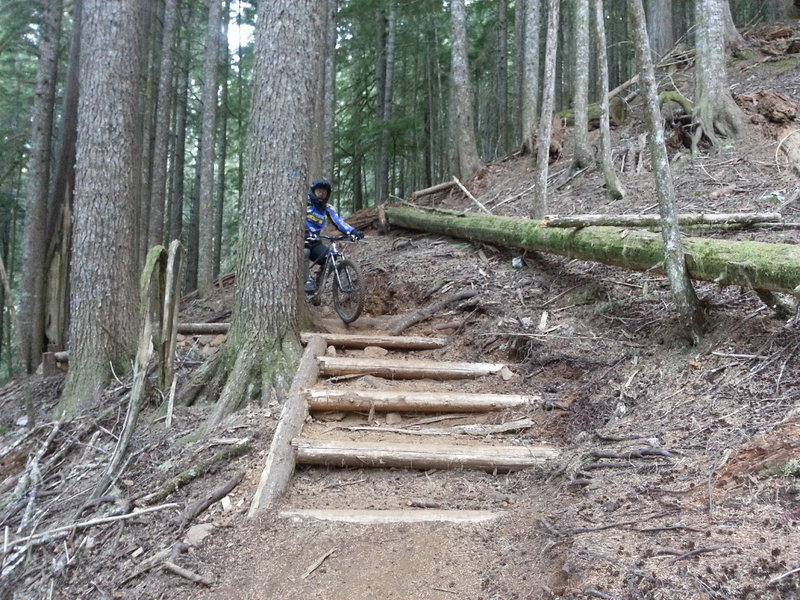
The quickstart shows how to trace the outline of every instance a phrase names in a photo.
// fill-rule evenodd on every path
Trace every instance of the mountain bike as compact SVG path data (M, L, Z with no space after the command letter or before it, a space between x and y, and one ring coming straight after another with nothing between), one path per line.
M334 236L319 235L317 238L330 241L325 261L316 277L316 292L306 292L306 298L312 305L317 306L321 305L329 280L331 289L334 311L344 323L351 323L359 317L363 309L364 299L363 279L360 267L337 249L336 242L344 240L356 241L346 234Z

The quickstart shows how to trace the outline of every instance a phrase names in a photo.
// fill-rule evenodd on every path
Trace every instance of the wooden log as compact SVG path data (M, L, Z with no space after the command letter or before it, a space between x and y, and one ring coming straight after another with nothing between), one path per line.
M439 337L411 336L381 336L350 334L324 333L312 333L306 332L301 334L301 341L305 344L315 335L321 336L328 345L346 348L364 348L368 346L376 346L389 349L420 350L442 348L448 344L448 339Z
M245 471L238 471L227 481L221 486L189 506L184 512L181 518L180 527L184 528L193 520L213 504L228 495L241 481L244 477Z
M448 190L456 185L454 181L441 183L421 190L412 192L411 197L415 199L428 195Z
M297 464L321 465L335 467L352 467L403 468L424 470L431 469L473 469L506 472L528 468L557 457L558 453L554 448L543 446L524 447L520 446L456 445L409 443L368 442L298 439L291 442L297 451Z
M292 383L271 443L265 466L248 512L248 517L253 517L260 511L270 508L276 500L284 494L287 488L295 467L295 457L291 441L299 434L308 413L308 408L302 390L310 386L316 381L319 371L318 357L325 353L327 346L321 336L314 336L307 344L299 366Z
M468 378L475 378L499 372L506 365L490 363L467 363L418 360L401 360L341 357L319 356L321 375L330 376L349 375L354 374L371 375L393 379L428 379L442 380Z
M542 226L536 221L516 218L471 214L439 210L434 214L414 208L394 206L386 209L391 225L501 246L550 253L612 265L638 271L663 273L664 250L660 233L637 230L622 231L614 227L588 227L577 230ZM690 237L683 237L683 242L687 265L690 277L723 285L735 285L793 294L800 284L800 249L797 245Z
M429 318L449 305L456 302L476 296L479 292L476 290L461 290L461 291L451 294L443 299L434 302L413 312L403 316L397 319L390 324L388 331L391 335L398 335L410 326Z
M524 395L441 392L404 392L320 389L308 389L306 393L310 410L323 411L368 411L372 409L379 412L435 412L468 413L498 411L541 404L541 397Z
M501 517L502 513L483 510L435 510L431 509L421 510L383 510L369 509L363 510L341 509L297 509L281 511L278 516L295 520L301 520L308 519L326 521L366 524L414 523L427 522L476 523L489 521Z
M549 227L579 227L602 226L631 227L660 227L661 221L659 214L622 214L618 215L596 214L583 214L562 217L555 215L546 216L542 221L542 226ZM784 219L780 213L712 213L708 214L678 214L678 222L680 226L703 225L727 225L731 224L750 225L757 223L780 223Z
M188 335L223 334L227 333L230 327L230 323L226 322L220 322L218 323L182 323L177 325L177 333Z

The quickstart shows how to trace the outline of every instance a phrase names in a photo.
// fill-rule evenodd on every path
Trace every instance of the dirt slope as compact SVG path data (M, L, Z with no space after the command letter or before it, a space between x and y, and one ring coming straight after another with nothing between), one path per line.
M281 508L312 505L320 499L331 507L405 508L419 496L448 509L488 509L503 515L489 523L363 525L284 519L273 513L244 520L281 407L252 407L238 414L209 440L180 449L173 441L194 428L208 407L180 407L169 431L159 419L156 396L139 431L130 465L106 501L77 512L99 474L124 416L125 383L107 391L104 404L116 408L95 424L91 416L61 426L43 460L62 447L74 448L42 482L36 500L10 499L15 481L54 427L47 423L21 444L22 395L31 392L42 410L53 406L59 377L15 383L0 392L0 420L7 429L0 462L4 509L2 524L12 539L24 516L42 532L64 523L123 513L174 475L238 441L251 445L245 456L219 465L162 501L176 504L156 513L82 529L48 544L31 546L27 558L5 552L3 598L367 599L386 598L545 599L549 598L686 599L787 599L800 597L800 436L797 416L800 336L796 321L777 318L751 291L697 284L711 324L703 347L688 347L678 333L667 284L659 277L545 255L526 255L402 230L382 234L369 228L367 239L347 250L366 269L370 292L366 314L353 327L361 332L381 329L389 319L460 289L477 289L481 293L404 333L452 337L447 349L425 352L430 359L508 362L514 377L451 385L465 391L471 386L541 395L542 402L519 414L534 420L534 426L506 436L520 446L546 441L562 451L556 463L507 475L490 473L300 468ZM685 212L781 211L788 221L800 221L800 183L778 148L784 126L752 116L745 138L715 155L690 158L675 147L672 152L678 205ZM614 131L617 165L625 158L626 200L607 203L596 171L567 180L569 148L552 167L550 213L653 212L656 200L645 157L639 161L641 127L635 121ZM490 166L467 186L495 214L524 216L532 171L531 157L516 157ZM790 55L776 60L756 50L734 63L731 75L738 95L770 88L800 102L798 59ZM187 528L177 524L182 511L242 470L245 477L224 502L213 505ZM183 307L185 320L226 319L231 286L206 301L195 300ZM185 339L181 351L182 379L223 340L212 335ZM736 231L711 230L697 234L793 243L800 237L796 229L755 229ZM209 587L189 580L146 561L188 540L186 552L175 551L171 561L214 582ZM469 199L455 193L424 200L438 206L472 209ZM317 418L310 425L326 430L343 422L331 416ZM367 424L368 415L344 416L345 423ZM677 85L689 85L688 72L673 73ZM781 449L774 461L762 460L775 448Z

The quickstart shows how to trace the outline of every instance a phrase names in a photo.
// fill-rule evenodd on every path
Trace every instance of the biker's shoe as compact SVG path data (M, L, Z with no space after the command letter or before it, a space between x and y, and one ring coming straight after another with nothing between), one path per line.
M304 288L305 293L314 294L317 290L317 284L316 277L311 276L305 281Z

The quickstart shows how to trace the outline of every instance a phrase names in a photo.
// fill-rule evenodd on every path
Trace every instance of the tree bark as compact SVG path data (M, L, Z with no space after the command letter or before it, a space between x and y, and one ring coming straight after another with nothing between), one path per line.
M102 0L86 0L81 51L81 95L78 108L79 132L77 145L74 237L71 281L70 369L58 411L61 416L69 416L94 399L110 375L110 364L119 374L128 371L135 344L136 302L136 270L133 234L140 158L137 142L141 124L139 105L142 54L141 3L135 0L121 0L113 3Z
M575 59L574 117L574 132L575 146L573 162L571 167L573 171L578 171L590 165L594 157L588 140L589 117L588 97L589 93L590 47L589 20L589 0L577 0L575 14L575 38L576 42Z
M387 208L387 216L391 225L455 237L472 242L483 242L511 248L550 253L568 257L598 262L637 271L664 273L664 244L660 234L636 230L621 230L615 227L588 227L577 230L543 227L536 221L444 211L427 212L412 208L392 206ZM745 241L738 242L707 238L683 237L688 273L694 279L713 282L723 285L735 285L797 295L800 283L800 248L790 245Z
M451 84L451 107L455 113L454 117L455 134L453 138L454 147L451 151L457 160L454 166L460 179L467 180L480 170L483 166L478 154L473 116L472 93L469 74L466 21L466 9L464 0L451 0L452 61Z
M713 148L718 147L723 142L719 138L734 138L740 136L744 119L741 111L733 99L729 90L725 63L726 59L725 46L725 11L729 10L727 0L696 0L695 16L697 29L695 35L696 54L695 71L695 93L694 120L696 127L692 143L693 153L698 151L701 140L705 141Z
M253 397L265 404L289 387L292 372L300 353L297 318L300 294L303 204L307 178L307 154L312 132L314 90L322 37L307 34L321 29L324 14L317 11L315 0L275 0L260 3L256 30L254 78L247 146L248 152L239 228L239 255L235 273L237 282L231 325L227 338L207 372L212 379L210 390L222 389L214 411L199 434L210 431L228 414Z
M390 138L388 128L392 118L393 110L394 69L396 49L396 40L397 10L394 2L390 2L385 21L385 35L380 35L379 39L384 42L384 46L381 50L378 69L382 70L378 77L381 87L378 96L376 110L377 120L381 128L379 137L375 179L376 183L376 204L382 204L388 201L390 191L389 186L389 150ZM380 27L384 26L382 18Z
M674 46L673 18L672 12L673 10L673 4L672 0L646 0L645 5L647 30L650 48L654 55L654 61L657 61L667 54Z
M600 126L601 146L600 161L604 177L606 197L613 200L624 198L624 190L620 182L612 162L609 105L609 77L604 18L604 5L603 0L595 0L596 50L597 54L598 76L600 87Z
M218 73L222 0L208 0L208 18L206 38L205 59L203 72L202 117L201 136L198 167L200 173L198 194L199 208L199 225L197 283L201 296L209 295L213 284L214 264L214 167L216 144L216 130Z
M148 248L164 244L164 219L166 199L167 159L169 143L170 120L174 99L173 84L177 34L177 22L178 0L165 0L164 17L161 47L161 59L155 113L155 134L153 148L153 158L149 223L147 234Z
M44 4L44 12L39 43L39 58L36 87L31 117L32 123L28 168L27 204L23 240L23 262L19 322L21 338L24 342L20 350L22 363L27 373L31 374L38 364L44 347L45 333L45 273L46 269L48 188L52 150L51 142L58 64L58 50L61 31L62 11L62 0L50 0Z
M661 231L664 244L664 264L672 290L674 301L688 336L694 344L699 343L704 325L704 317L687 270L675 206L675 193L673 180L664 138L663 120L660 111L657 86L650 47L647 36L644 11L642 0L628 0L645 102L646 125L649 131L648 140L661 220Z
M520 102L522 106L522 119L523 147L533 154L536 128L538 123L539 93L540 44L541 26L541 0L523 0L522 4L524 12L524 59L522 69L522 90Z
M555 96L557 46L558 42L559 12L560 5L559 0L548 0L548 12L547 35L544 77L544 87L539 132L536 142L536 162L535 185L530 212L531 218L541 218L547 211L547 182L550 153L550 146Z

